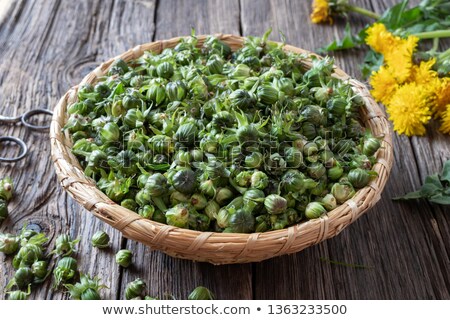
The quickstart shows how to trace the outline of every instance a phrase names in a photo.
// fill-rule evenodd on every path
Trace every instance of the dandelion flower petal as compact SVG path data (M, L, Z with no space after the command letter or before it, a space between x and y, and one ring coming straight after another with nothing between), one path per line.
M375 23L367 29L367 36L365 40L366 44L370 46L373 50L379 53L385 54L398 44L402 40L398 37L396 37L386 29L385 25L381 23Z
M392 73L389 68L382 66L379 70L373 73L370 78L370 83L372 87L371 93L377 101L379 101L386 105L387 105L398 87L398 84Z
M445 109L445 110L442 114L440 131L447 134L450 134L450 104L448 104Z
M434 108L435 113L438 115L442 114L444 112L448 112L448 106L450 103L450 78L442 78L438 87L436 91L436 100Z
M413 53L417 45L419 39L415 36L411 36L406 39L404 39L399 43L395 46L391 47L389 51L385 52L384 56L386 64L391 67L392 72L397 79L398 83L402 83L410 77L411 73L411 69L413 65L412 58Z
M312 6L313 12L312 12L310 17L312 22L317 24L320 23L328 23L332 24L333 21L331 17L331 12L328 0L314 0Z
M425 126L431 118L431 113L428 102L428 96L426 91L423 86L418 85L414 83L409 83L402 86L396 91L387 107L387 110L389 114L389 119L393 122L394 130L400 134L404 134L408 136L417 135L424 135L426 131Z

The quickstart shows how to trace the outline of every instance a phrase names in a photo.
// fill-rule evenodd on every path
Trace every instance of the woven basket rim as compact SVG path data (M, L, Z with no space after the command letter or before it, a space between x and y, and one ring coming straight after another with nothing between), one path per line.
M204 232L174 227L142 218L136 213L113 202L95 186L95 182L85 176L79 162L71 152L71 140L68 133L62 131L67 117L66 110L67 105L76 100L78 87L85 83L93 83L106 72L114 60L120 58L126 61L137 58L147 51L161 52L165 48L172 47L185 37L176 37L171 39L157 41L139 45L103 63L83 78L79 85L72 87L60 100L55 108L50 133L53 160L58 178L63 188L78 202L97 217L122 232L125 237L138 241L176 257L221 264L259 261L283 254L296 252L336 235L360 216L377 202L386 183L393 163L392 133L384 112L371 96L364 84L352 78L336 66L333 76L350 82L354 90L364 98L365 106L361 111L364 126L369 127L375 135L384 136L382 147L377 154L377 161L373 168L379 176L367 186L357 192L355 196L319 219L311 220L280 230L252 234ZM218 38L231 46L233 50L241 46L245 38L229 34L213 34ZM289 45L285 45L284 50L321 57L311 52ZM199 47L209 35L198 35ZM316 237L312 236L312 231L316 231ZM299 239L299 235L305 236L305 239ZM264 248L263 244L267 245L267 252Z

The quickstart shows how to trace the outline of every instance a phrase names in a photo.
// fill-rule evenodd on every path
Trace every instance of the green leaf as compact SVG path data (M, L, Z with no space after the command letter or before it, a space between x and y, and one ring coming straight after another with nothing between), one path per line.
M155 127L153 127L153 126L149 124L148 126L152 132L156 135L164 135L164 133Z
M170 165L168 164L147 164L146 167L152 170L159 171L165 171L169 169L170 167Z
M220 140L221 145L226 146L232 143L237 141L237 138L235 134L231 135L226 136Z
M357 37L361 43L365 43L365 40L367 36L367 29L372 25L367 25L366 27L360 30L357 36Z
M433 174L427 177L426 178L424 183L420 190L413 192L407 194L401 197L393 198L393 200L407 200L414 199L427 198L431 202L436 204L445 205L450 205L450 186L448 185L445 187L442 182L450 182L450 159L444 163L443 171L442 169L441 175Z
M449 19L450 12L448 4L444 4L441 0L433 2L424 1L418 6L408 10L404 10L399 18L398 23L395 23L388 27L393 31L400 31L395 29L401 28L401 35L404 36L411 34L437 30L448 29L450 20Z
M424 184L427 184L436 186L438 188L442 189L443 187L442 183L441 182L438 174L433 174L431 175L426 177L425 180Z
M12 278L8 283L5 288L5 291L11 289L16 283L14 278Z
M450 160L447 160L444 164L440 179L442 181L444 181L450 183Z
M441 24L431 20L425 20L427 21L420 22L413 25L411 27L405 28L405 34L413 34L423 32L427 32L441 29Z
M423 18L422 10L418 7L414 7L414 8L404 11L400 17L399 24L396 28L405 28L413 25L421 21Z
M421 189L420 191L423 197L429 198L443 191L443 188L441 187L437 187L436 185L432 184L424 184Z
M125 89L122 82L120 82L114 89L110 95L111 98L116 96L117 95L123 94L125 91Z
M340 40L339 39L335 40L326 46L318 49L318 53L323 53L333 51L349 49L353 48L360 44L361 44L361 39L357 36L352 35L349 22L348 24L347 22L344 33L344 37Z
M409 1L407 0L403 0L402 2L389 8L389 9L384 12L382 16L379 20L379 22L383 23L388 29L393 30L397 29L397 28L401 27L402 14L403 14L407 5Z
M368 78L372 73L373 71L377 71L381 66L383 63L384 59L383 55L375 52L371 50L369 50L364 59L364 61L361 67L361 71L364 78Z
M443 187L441 183L437 174L434 174L427 177L426 178L424 183L420 191L423 196L424 197L429 198L433 196L442 192L443 191Z
M438 194L435 195L429 198L429 201L433 203L444 205L450 205L450 195Z
M249 125L248 120L244 112L241 109L241 112L239 112L235 111L234 114L238 122L238 127Z
M450 14L450 4L448 1L436 0L423 0L419 5L420 8L423 13L424 17L427 19L441 20L445 20Z

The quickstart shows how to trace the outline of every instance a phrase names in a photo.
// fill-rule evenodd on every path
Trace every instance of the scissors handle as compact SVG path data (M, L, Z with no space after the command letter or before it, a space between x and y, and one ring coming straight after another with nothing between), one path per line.
M9 117L1 116L0 114L0 123L7 123L12 124L16 123L21 122L22 118L22 116L14 117Z
M0 157L0 162L16 162L22 159L27 155L28 149L26 145L21 139L15 137L7 136L3 136L5 137L0 137L0 144L5 141L12 142L18 145L20 149L20 154L16 157L12 158L8 158Z
M21 122L24 126L32 130L40 131L44 131L50 128L50 125L45 125L41 126L35 125L29 122L32 117L40 114L44 114L52 116L53 114L50 110L39 108L38 109L34 109L26 112L22 115L17 117L9 117L1 116L0 114L0 123L4 123L13 124Z
M39 109L35 109L25 112L21 117L21 121L24 126L32 130L40 131L44 131L50 128L50 124L41 126L35 125L29 122L29 119L34 116L40 114L44 114L52 116L54 114L50 110L38 108Z

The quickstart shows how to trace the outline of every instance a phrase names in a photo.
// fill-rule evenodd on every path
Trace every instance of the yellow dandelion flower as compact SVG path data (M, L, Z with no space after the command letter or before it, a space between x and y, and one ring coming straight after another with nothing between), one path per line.
M385 63L390 67L393 74L397 79L398 83L403 83L410 77L412 65L413 65L412 56L419 40L416 36L410 36L406 39L403 39L388 51L384 53Z
M442 114L440 131L447 134L450 134L450 104L448 104L445 109L445 110Z
M442 78L438 87L436 91L436 100L434 106L434 111L437 115L441 115L444 112L448 112L448 106L450 103L450 78Z
M395 36L390 32L386 28L384 24L380 23L375 23L370 27L366 30L367 36L365 40L366 44L370 46L376 52L384 54L388 52L400 42L401 38Z
M431 112L428 103L428 98L426 90L421 86L414 83L409 83L402 86L396 91L387 107L387 110L389 114L389 120L393 121L394 130L400 134L404 134L408 136L417 135L423 135L426 131L425 126L431 118Z
M312 12L310 17L312 22L317 24L320 23L328 23L332 24L334 22L333 21L331 17L331 12L328 0L314 0L312 6L313 12Z
M428 84L433 83L433 85L436 81L439 81L438 77L438 73L434 70L432 69L435 63L436 63L436 58L435 60L434 58L427 61L423 61L418 65L413 65L411 69L411 76L409 80L410 82L414 82L418 84Z
M399 86L389 67L381 66L379 70L375 72L373 72L370 78L370 83L372 87L371 93L376 100L381 102L386 105L387 105L395 92Z
M436 117L438 116L437 108L438 99L438 95L441 88L441 82L437 72L432 69L437 60L432 59L428 61L423 61L418 65L413 65L411 69L411 75L409 81L423 86L424 90L426 90L429 98L429 103L432 110Z

